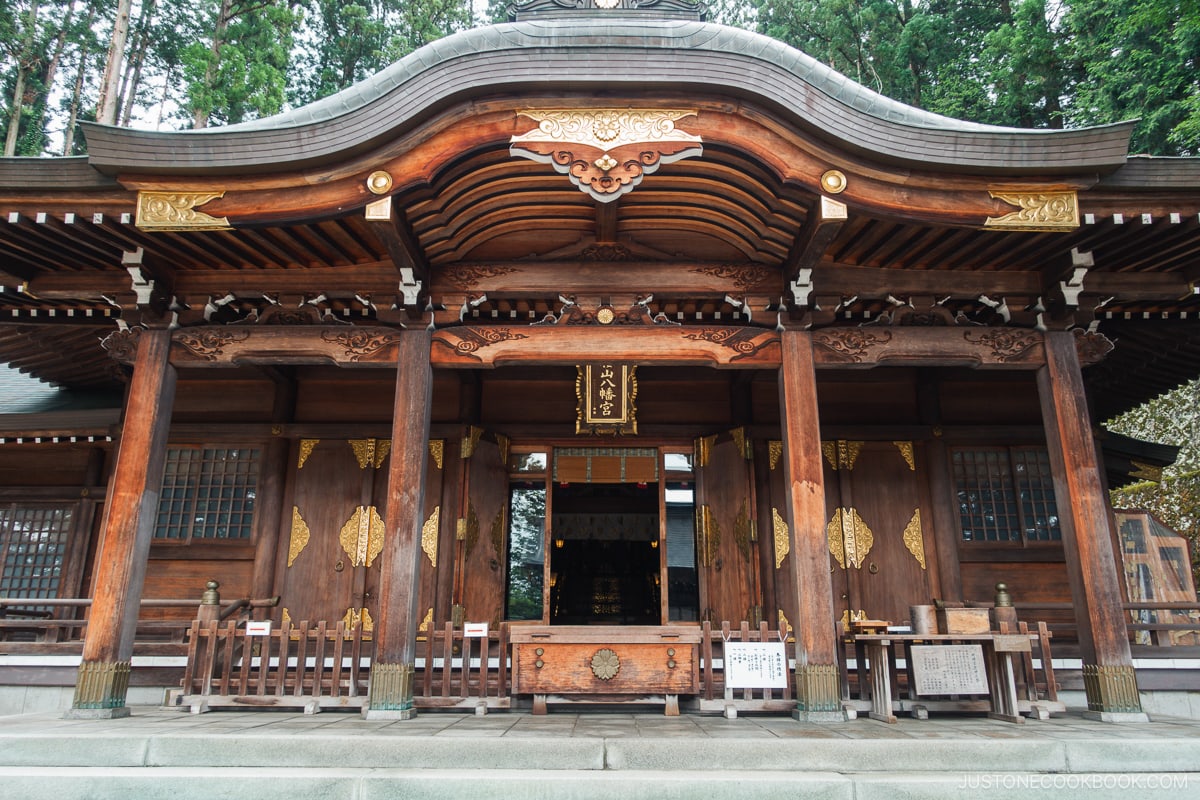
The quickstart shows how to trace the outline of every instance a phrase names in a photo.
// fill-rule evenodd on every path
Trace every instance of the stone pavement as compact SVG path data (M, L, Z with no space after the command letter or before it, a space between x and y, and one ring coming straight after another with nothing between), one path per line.
M293 711L217 711L195 717L179 710L139 707L130 718L115 720L65 720L55 713L0 717L0 795L4 798L102 799L111 798L260 798L373 800L377 798L709 798L872 798L1141 797L1200 798L1200 721L1159 717L1142 725L1089 722L1075 712L1018 725L972 716L942 715L890 725L867 719L824 725L798 723L786 717L661 716L657 714L600 711L555 712L539 718L519 711L482 716L428 711L409 721L367 721L353 713L300 714Z

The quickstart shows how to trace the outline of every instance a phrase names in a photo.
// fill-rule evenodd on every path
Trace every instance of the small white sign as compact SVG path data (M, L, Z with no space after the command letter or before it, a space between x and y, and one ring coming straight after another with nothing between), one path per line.
M478 623L465 622L463 628L463 634L464 638L486 638L488 634L488 622Z
M724 647L725 686L729 688L786 688L788 679L788 661L784 642L753 643L725 642Z
M272 623L269 620L265 621L246 621L246 636L269 636L271 631Z

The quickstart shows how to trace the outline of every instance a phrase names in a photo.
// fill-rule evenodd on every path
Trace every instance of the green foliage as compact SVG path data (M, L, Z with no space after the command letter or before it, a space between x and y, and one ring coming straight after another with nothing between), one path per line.
M187 107L198 127L210 123L231 124L281 111L284 105L293 34L298 17L286 2L209 4L213 12L207 19L207 34L184 47L180 58L183 76L187 85Z
M1200 3L1195 0L1071 0L1065 20L1075 80L1068 117L1074 126L1141 118L1133 137L1133 151L1167 155L1200 155Z

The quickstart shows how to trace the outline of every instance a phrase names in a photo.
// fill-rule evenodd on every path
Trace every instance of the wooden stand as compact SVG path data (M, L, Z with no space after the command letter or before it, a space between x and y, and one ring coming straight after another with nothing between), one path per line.
M512 628L513 658L513 682L515 694L533 694L533 714L545 714L550 702L627 703L663 703L667 717L679 715L679 695L698 694L700 629L687 627L522 626Z

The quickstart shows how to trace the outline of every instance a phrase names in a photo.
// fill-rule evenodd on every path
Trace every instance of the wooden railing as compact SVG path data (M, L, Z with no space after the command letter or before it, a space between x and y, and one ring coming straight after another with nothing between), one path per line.
M216 707L297 707L308 713L335 708L360 708L366 704L370 665L374 652L373 638L358 627L347 629L344 622L276 626L259 636L233 620L226 623L194 621L189 632L188 660L181 694L175 702L197 713ZM417 707L509 708L507 625L482 638L466 638L450 625L418 640L413 699Z
M736 629L728 622L723 622L719 629L714 630L711 622L705 621L702 625L701 654L701 693L699 699L700 711L727 711L731 709L754 711L771 711L790 712L794 707L794 665L789 663L787 686L781 689L733 689L725 686L724 657L724 642L777 642L782 640L780 630L771 631L765 621L753 630L745 620Z

